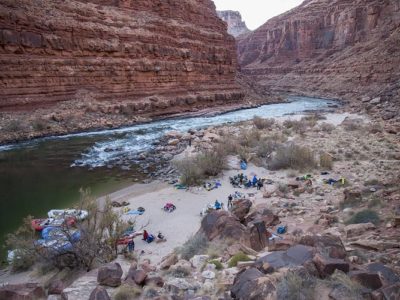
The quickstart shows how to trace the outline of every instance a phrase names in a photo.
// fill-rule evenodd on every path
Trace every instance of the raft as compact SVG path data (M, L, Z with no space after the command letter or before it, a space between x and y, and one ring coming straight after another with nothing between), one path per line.
M33 219L31 222L31 227L37 231L42 231L44 228L49 227L60 227L64 225L71 226L75 224L75 220L74 218L60 219L50 218L46 218L48 219Z
M82 220L83 220L88 217L88 211L84 210L68 209L53 209L48 212L48 217L51 218L61 218L72 217L79 221Z

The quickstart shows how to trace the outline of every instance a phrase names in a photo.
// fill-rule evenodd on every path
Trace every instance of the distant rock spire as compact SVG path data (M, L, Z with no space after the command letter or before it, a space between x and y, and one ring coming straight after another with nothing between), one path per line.
M217 11L217 13L220 18L227 23L228 27L228 33L235 37L237 37L243 34L248 33L250 32L245 23L242 19L240 12L236 11L226 10L228 11Z

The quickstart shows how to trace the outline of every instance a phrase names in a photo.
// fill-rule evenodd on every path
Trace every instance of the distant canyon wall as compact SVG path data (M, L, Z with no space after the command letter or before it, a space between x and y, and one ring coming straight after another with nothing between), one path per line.
M396 0L308 0L295 9L270 20L258 29L238 40L238 55L242 74L267 92L303 94L332 97L354 100L368 99L372 97L381 97L390 103L400 102L400 2Z
M217 11L218 16L225 22L227 23L228 29L228 33L235 37L237 37L241 35L249 33L250 31L247 27L245 22L244 22L240 13L241 12L228 10L229 11Z
M141 115L151 116L178 113L182 111L239 102L244 94L235 82L237 63L234 38L226 32L226 24L218 18L213 2L209 0L94 0L90 1L56 0L0 0L0 112L34 112L39 109L64 115L70 113L76 118L87 118L81 112L113 115L124 114L121 118ZM80 124L84 127L96 126L96 114L92 125ZM122 119L116 123L125 123Z

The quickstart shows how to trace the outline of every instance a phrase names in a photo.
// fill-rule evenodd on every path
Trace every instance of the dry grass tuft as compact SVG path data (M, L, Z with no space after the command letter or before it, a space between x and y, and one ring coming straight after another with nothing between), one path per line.
M278 148L269 165L270 169L274 170L285 169L306 170L310 170L316 167L317 163L316 164L315 156L312 150L307 147L303 147L292 143L282 146Z

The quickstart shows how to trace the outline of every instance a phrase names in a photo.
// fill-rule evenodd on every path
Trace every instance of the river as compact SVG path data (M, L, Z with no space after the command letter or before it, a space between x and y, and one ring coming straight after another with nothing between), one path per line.
M45 216L49 209L67 207L79 200L79 188L90 188L93 195L98 196L106 195L142 179L143 176L134 162L126 163L140 152L149 150L162 135L171 130L184 131L228 123L233 123L251 119L256 115L262 117L275 117L315 110L325 110L337 104L335 101L300 97L292 97L288 103L266 105L256 108L239 110L211 117L195 117L164 120L117 129L81 133L55 137L49 137L12 145L0 146L0 245L4 245L4 238L5 234L17 228L23 218L28 215L38 217ZM5 250L1 249L0 255L4 256Z

